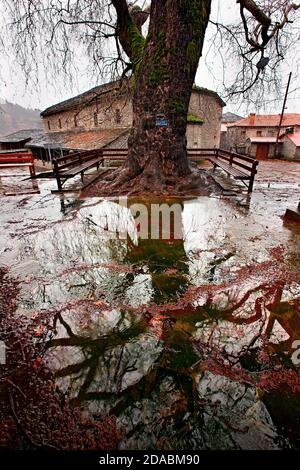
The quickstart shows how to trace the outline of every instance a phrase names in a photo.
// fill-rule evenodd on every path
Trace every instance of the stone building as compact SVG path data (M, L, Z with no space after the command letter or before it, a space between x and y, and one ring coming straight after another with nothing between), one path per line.
M43 122L45 133L88 130L103 129L112 129L110 128L122 129L130 127L132 120L132 113L130 100L128 100L127 86L122 87L122 83L118 82L114 82L96 87L86 92L48 108L41 113Z
M43 133L42 129L28 129L24 130L21 130L0 138L0 151L7 151L20 150L22 149L26 151L25 146L32 140L30 139L40 137Z
M48 108L41 113L45 133L50 139L55 133L57 142L58 135L62 135L62 148L68 148L69 140L73 141L72 148L78 148L92 149L99 146L99 141L104 143L100 146L123 147L127 146L127 140L132 123L132 104L129 96L127 83L118 81L99 86L75 97ZM187 133L188 147L204 147L211 148L219 146L220 138L222 109L225 104L216 92L200 87L194 86L190 103ZM114 136L111 142L106 142L100 137L113 130ZM73 145L75 139L78 145ZM86 134L90 132L90 139ZM78 138L73 137L78 134Z
M227 130L228 126L233 124L234 123L243 119L243 117L231 112L227 112L222 115L221 126L221 127L220 148L229 150L229 144L227 140Z
M278 131L280 122L280 115L262 115L250 114L248 117L232 124L227 126L227 140L229 149L240 153L244 153L259 159L264 159L277 157L290 158L286 153L287 145L283 145L283 136L286 134L292 135L298 133L300 129L300 114L284 114L282 124L280 130L280 138L278 144L276 144Z
M190 102L187 129L187 142L189 148L212 148L219 147L220 143L221 123L223 107L226 105L216 92L200 87L194 86L193 89Z
M132 105L127 81L118 81L98 86L79 95L50 107L41 113L44 130L39 129L19 132L18 135L12 134L3 138L2 147L8 149L20 148L25 146L31 150L35 158L45 161L50 161L55 157L71 150L90 150L108 147L113 148L127 148L127 143L133 119ZM188 148L213 148L219 146L220 138L222 110L225 104L216 92L200 87L194 86L191 97L188 118L187 134Z
M292 133L288 132L281 136L280 141L281 139L282 145L282 152L284 156L288 159L300 161L300 126L296 128L296 132Z

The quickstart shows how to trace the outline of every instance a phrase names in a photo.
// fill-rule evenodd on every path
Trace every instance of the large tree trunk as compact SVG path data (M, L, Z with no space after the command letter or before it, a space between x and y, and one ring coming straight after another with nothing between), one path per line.
M186 137L187 115L191 93L202 48L210 11L210 1L198 0L152 0L149 34L144 47L143 56L137 64L135 72L135 83L133 101L133 128L129 139L128 166L133 175L141 174L161 180L187 175L190 171L186 151ZM164 115L167 125L159 128L157 120L158 115Z
M184 177L190 173L187 152L186 132L189 103L199 60L201 56L204 38L210 13L211 0L152 0L151 5L149 31L146 39L141 35L140 26L135 20L133 12L129 13L126 0L112 0L118 15L118 35L124 50L133 63L133 127L128 143L128 159L126 164L125 179L132 179L138 177L151 181L151 186L175 182L177 177Z

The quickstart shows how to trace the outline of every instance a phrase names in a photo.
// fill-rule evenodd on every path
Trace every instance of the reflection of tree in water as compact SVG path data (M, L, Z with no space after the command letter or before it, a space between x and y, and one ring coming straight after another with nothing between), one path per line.
M144 268L144 271L151 276L151 282L153 289L153 301L159 304L175 298L186 291L188 284L188 274L189 270L187 257L184 248L183 240L149 240L140 240L138 245L129 244L129 248L126 256L124 262L136 267Z
M85 271L74 268L74 288L86 302L79 308L59 309L53 325L52 338L48 341L46 357L51 368L55 369L58 387L73 398L75 403L84 403L90 414L99 415L109 413L116 415L124 433L123 448L174 448L178 449L223 448L275 448L278 436L265 403L269 406L279 428L298 446L299 434L289 432L278 405L274 414L274 398L277 394L276 385L283 394L283 381L288 387L287 402L293 401L299 380L295 368L290 359L292 342L300 337L299 324L298 277L280 273L283 262L278 259L278 270L271 267L274 261L246 266L231 276L231 281L214 284L216 267L225 263L234 255L226 244L212 264L203 258L209 274L201 287L190 286L191 250L188 257L182 240L154 240L114 241L104 247L110 253L103 258L101 243L96 239L98 219L88 212L89 223L82 239L90 250L87 242L95 232L96 257L94 249L80 258L88 264L116 259L126 270L117 276L112 269L91 271L91 266ZM207 245L202 246L208 253L215 248L215 244ZM90 284L91 296L86 290L85 284ZM81 278L85 285L80 288Z
M146 401L160 394L160 386L166 386L168 395L172 390L171 410L164 410L165 415L159 419L165 423L170 420L174 429L184 431L186 424L183 419L187 412L195 416L200 416L201 409L199 396L194 378L188 368L199 359L188 336L178 331L173 331L172 320L165 321L164 332L169 329L172 334L165 336L164 343L153 335L147 333L147 320L139 319L135 316L122 313L114 328L106 334L95 339L90 338L83 332L79 334L74 333L65 319L66 315L57 314L54 324L54 332L59 321L65 329L66 336L62 338L53 338L47 343L48 359L51 365L51 353L56 349L77 347L83 352L81 361L57 370L56 377L60 380L65 377L72 377L78 388L74 397L75 402L87 401L91 402L100 401L105 401L109 402L110 413L119 416L123 414L137 402Z
M131 447L197 448L275 448L278 435L263 401L269 405L273 416L274 409L272 397L276 396L276 384L282 388L282 382L286 380L290 395L292 386L297 387L297 374L285 375L285 370L296 370L286 353L290 353L293 340L300 337L299 324L299 299L285 300L288 290L283 281L272 286L265 283L229 299L226 307L218 308L214 302L225 289L209 291L205 303L197 307L194 301L183 299L184 311L179 304L150 305L132 313L120 313L114 326L101 335L99 325L96 334L86 330L75 332L69 327L67 314L56 316L54 328L60 322L66 333L63 338L55 338L49 341L47 347L50 354L57 348L77 347L83 352L81 361L58 369L56 374L58 379L73 377L78 387L73 393L74 401L85 401L93 412L105 409L118 416L125 429L125 447ZM276 412L276 423L297 444L300 438L296 432L288 432L278 406ZM261 400L256 391L257 386L265 391Z

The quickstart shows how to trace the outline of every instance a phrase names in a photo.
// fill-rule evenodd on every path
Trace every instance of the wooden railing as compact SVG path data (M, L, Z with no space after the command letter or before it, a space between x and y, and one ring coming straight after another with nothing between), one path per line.
M257 172L258 161L253 158L233 152L217 148L191 148L187 150L188 159L194 161L208 160L213 164L214 168L218 167L237 180L241 180L248 188L248 192L252 191L255 176ZM128 152L128 148L104 148L95 150L70 153L54 160L54 167L57 174L62 170L75 166L81 165L92 158L96 158L100 159L104 162L122 162L126 160Z

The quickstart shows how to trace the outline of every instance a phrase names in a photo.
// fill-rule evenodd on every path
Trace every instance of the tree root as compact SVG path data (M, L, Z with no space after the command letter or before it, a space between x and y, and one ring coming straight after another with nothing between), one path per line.
M103 180L99 180L82 192L84 196L105 196L109 197L126 196L142 195L146 194L150 196L186 196L209 195L213 193L220 193L220 189L206 170L202 170L192 167L191 171L188 175L176 177L163 175L158 173L152 173L145 171L139 174L133 174L126 166L109 173Z

